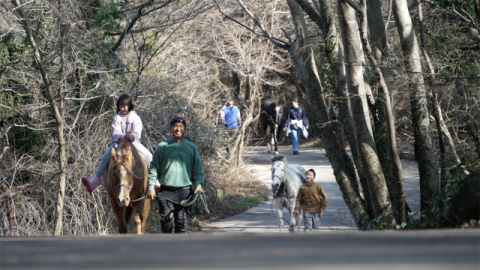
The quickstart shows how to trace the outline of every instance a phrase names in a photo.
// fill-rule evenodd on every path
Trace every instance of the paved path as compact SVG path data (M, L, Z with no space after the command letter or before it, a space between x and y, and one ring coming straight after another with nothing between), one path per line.
M356 230L348 208L345 203L333 174L333 170L326 156L324 148L314 147L301 147L300 155L293 155L291 146L281 146L278 151L287 157L288 162L302 165L307 170L311 168L315 170L317 175L315 181L323 187L328 197L328 204L325 212L322 218L322 226L320 230L314 230L315 233L321 233L327 231L347 231ZM279 232L278 219L272 214L271 207L271 201L271 196L267 202L252 208L246 212L211 224L203 229L208 231L223 232ZM247 170L271 189L271 154L266 152L266 147L263 146L259 147L247 147L245 150L245 157L247 164ZM405 162L404 167L407 202L413 211L419 212L419 180L416 165L412 162ZM288 229L285 223L283 233L288 233ZM284 217L288 217L288 212L284 208Z

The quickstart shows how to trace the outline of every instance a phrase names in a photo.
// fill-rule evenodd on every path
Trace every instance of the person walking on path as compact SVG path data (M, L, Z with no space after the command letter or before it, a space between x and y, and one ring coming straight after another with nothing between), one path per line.
M308 133L309 123L305 109L299 105L297 97L292 100L292 106L289 110L284 130L286 131L286 135L292 134L292 142L293 154L295 155L299 154L300 134L302 133L305 138L308 139Z
M86 188L89 193L92 193L95 188L102 184L101 176L102 176L111 158L111 152L113 147L116 147L125 138L130 141L145 159L148 166L149 166L152 159L152 154L148 151L146 147L142 145L140 141L142 129L142 124L141 119L137 113L133 110L134 108L133 102L128 94L122 94L117 101L117 114L114 116L112 125L113 129L113 139L108 149L102 157L100 162L92 179L90 180L85 176L82 177L82 183Z
M235 130L240 126L242 121L241 119L241 115L240 111L238 107L234 105L234 101L230 98L227 102L226 106L223 107L221 111L221 117L223 125L228 129Z
M240 111L238 107L234 105L234 101L230 98L227 102L226 106L223 107L221 111L221 116L222 122L225 128L229 133L229 137L235 136L237 132L237 128L241 125L241 115ZM227 145L226 152L229 153L229 148Z
M313 182L316 175L315 170L311 169L306 172L306 183L301 186L297 195L294 214L298 216L301 204L303 204L303 209L304 231L308 232L312 231L312 227L319 230L321 223L321 217L323 214L327 205L327 197L322 187L318 184Z
M201 159L196 145L188 140L184 139L184 134L186 130L187 124L184 118L178 117L174 117L170 122L170 130L172 134L172 138L165 140L158 145L154 153L149 172L147 192L147 196L153 200L156 195L154 188L156 178L160 183L160 189L158 190L160 214L161 218L161 228L163 233L172 233L174 228L176 233L187 233L187 224L190 212L190 206L182 206L179 202L185 200L198 192L203 192L204 180L204 173Z

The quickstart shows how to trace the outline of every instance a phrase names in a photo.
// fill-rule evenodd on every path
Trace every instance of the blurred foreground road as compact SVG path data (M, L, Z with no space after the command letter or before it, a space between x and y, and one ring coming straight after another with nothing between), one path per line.
M191 233L184 235L148 235L138 236L132 235L122 236L118 235L75 237L52 237L4 238L0 239L0 270L13 269L370 269L476 269L480 269L480 230L437 230L435 231L351 232L324 232L320 234L312 234L220 233Z

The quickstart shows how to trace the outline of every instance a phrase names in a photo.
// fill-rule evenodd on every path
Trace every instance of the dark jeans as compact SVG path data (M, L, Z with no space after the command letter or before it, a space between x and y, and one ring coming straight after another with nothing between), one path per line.
M175 229L175 233L187 233L187 228L188 218L190 215L190 211L191 207L184 207L179 204L175 204L165 199L166 198L172 200L179 203L183 200L187 199L191 195L193 195L193 192L191 188L181 189L176 190L167 188L162 185L158 191L157 195L165 198L160 198L159 196L159 213L161 217L161 228L163 233L172 233L174 227Z

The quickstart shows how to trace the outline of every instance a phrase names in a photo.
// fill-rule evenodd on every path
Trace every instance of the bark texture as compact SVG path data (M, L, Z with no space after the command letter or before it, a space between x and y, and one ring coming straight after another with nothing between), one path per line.
M347 83L350 94L350 100L359 154L362 161L364 172L368 180L368 186L371 197L373 212L375 217L393 217L392 207L389 198L384 175L378 158L371 125L365 87L363 79L363 69L362 65L363 59L363 55L359 32L354 9L345 1L339 0L339 18L342 29L347 75ZM391 225L396 224L391 218Z
M393 109L390 98L390 93L389 88L383 75L383 70L381 69L368 38L366 26L367 24L367 3L370 1L361 0L359 8L361 12L362 27L360 29L360 35L365 53L370 64L374 70L376 79L380 92L378 96L380 103L376 102L377 117L381 117L378 127L381 126L385 130L377 130L381 141L385 142L381 144L383 148L379 153L379 157L386 180L387 186L389 193L390 200L394 208L394 213L396 222L401 224L406 221L405 204L405 191L402 166L397 147L396 140L395 124L393 114ZM379 32L383 32L384 27L383 20L380 16L380 20L374 20L380 24L380 28ZM376 14L377 19L381 14L381 9L380 14Z
M400 38L406 69L409 75L411 81L410 92L410 96L415 143L415 155L419 170L420 178L421 202L421 211L424 212L433 208L433 192L439 190L439 169L433 149L429 126L429 115L423 76L420 59L420 53L418 44L413 27L406 0L393 0L392 12L395 18L397 28Z
M295 62L302 63L303 67L296 68L298 70L304 70L306 75L299 78L305 77L302 82L309 95L316 104L318 111L317 111L321 126L320 133L322 139L325 143L326 153L333 168L336 179L339 184L344 199L351 212L358 227L360 227L361 222L369 217L365 205L365 203L360 195L359 190L351 184L356 182L356 176L352 161L342 145L340 135L331 127L335 125L330 121L323 96L323 90L318 75L312 49L308 41L306 33L306 25L301 7L293 0L287 0L295 26L298 44L303 45L298 47L301 51L297 54L304 60Z

